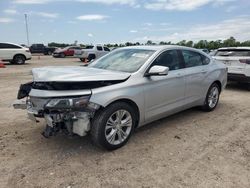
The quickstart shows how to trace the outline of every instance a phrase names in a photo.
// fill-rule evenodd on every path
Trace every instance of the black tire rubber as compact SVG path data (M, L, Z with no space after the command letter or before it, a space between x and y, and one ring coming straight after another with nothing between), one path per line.
M80 58L80 61L85 62L85 58Z
M94 143L96 145L107 150L114 150L119 148L125 145L128 141L130 137L133 132L135 127L136 119L135 110L128 104L124 102L117 102L110 105L105 108L98 111L95 115L92 121L92 123L91 132L90 130L92 140ZM105 134L105 129L106 123L111 115L116 111L122 109L124 109L128 111L131 115L132 119L132 126L130 134L128 136L121 144L115 145L110 144L106 139Z
M65 54L63 53L61 53L60 56L61 58L65 58Z
M220 98L220 95L221 89L217 83L213 83L209 88L208 90L204 104L202 107L202 110L206 112L210 112L214 110L217 106ZM211 90L213 87L217 87L219 92L218 100L215 106L212 108L208 105L208 100L209 94Z
M250 91L250 83L248 83L247 86L247 90Z
M15 55L13 59L14 64L16 64L20 65L25 64L25 61L26 59L24 55Z
M89 62L94 59L96 58L95 54L89 54L88 58L88 62Z

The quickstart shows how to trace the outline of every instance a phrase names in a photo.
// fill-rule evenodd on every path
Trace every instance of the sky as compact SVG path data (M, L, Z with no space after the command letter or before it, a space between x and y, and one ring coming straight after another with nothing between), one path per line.
M191 40L195 41L202 40L222 40L233 36L240 41L250 40L250 0L0 0L0 41L5 42L11 42L21 44L27 44L24 16L24 14L28 14L28 23L30 44L35 43L42 43L46 44L50 42L69 43L76 41L83 44L98 44L115 43L136 42L145 42L149 40L156 42L165 41L178 42L182 40Z

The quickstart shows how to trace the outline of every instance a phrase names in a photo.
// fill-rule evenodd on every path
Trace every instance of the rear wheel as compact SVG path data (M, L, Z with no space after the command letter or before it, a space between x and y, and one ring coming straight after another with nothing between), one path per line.
M95 59L96 58L95 54L89 54L88 58L88 62L90 62L90 61Z
M25 57L22 55L16 55L15 57L14 55L13 61L14 63L20 65L25 63Z
M250 83L248 83L247 88L249 92L250 90Z
M80 61L85 62L85 58L80 58Z
M213 83L210 87L207 93L207 94L204 105L203 106L203 110L206 111L213 111L216 107L219 101L220 92L220 88L218 84L217 83Z
M62 52L60 55L61 58L64 58L65 56L64 52L63 54Z
M108 150L114 150L119 148L126 144L130 137L133 131L135 126L136 118L134 110L131 106L126 103L122 102L118 102L112 104L106 108L97 112L92 122L91 134L93 142L97 145L102 147Z

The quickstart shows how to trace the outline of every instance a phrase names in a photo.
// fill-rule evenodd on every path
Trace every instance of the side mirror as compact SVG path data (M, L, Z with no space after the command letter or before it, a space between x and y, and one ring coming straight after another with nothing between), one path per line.
M148 72L147 74L146 72L146 76L161 76L168 75L169 69L169 67L154 65L156 66L151 67Z

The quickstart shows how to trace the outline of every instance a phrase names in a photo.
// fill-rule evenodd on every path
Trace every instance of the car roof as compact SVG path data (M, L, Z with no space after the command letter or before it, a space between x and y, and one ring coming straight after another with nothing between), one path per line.
M231 48L231 50L235 49L244 50L250 50L250 47L225 47L217 49L220 50L230 50Z
M134 46L122 47L125 49L136 49L147 50L160 51L169 49L173 49L188 50L194 51L199 53L203 53L202 54L207 56L207 54L201 50L193 48L187 47L176 45L148 45L150 46L145 45L141 45L139 46Z

